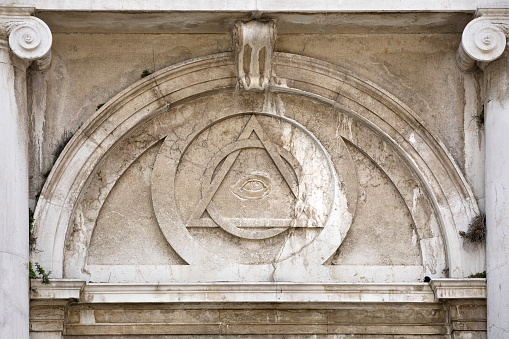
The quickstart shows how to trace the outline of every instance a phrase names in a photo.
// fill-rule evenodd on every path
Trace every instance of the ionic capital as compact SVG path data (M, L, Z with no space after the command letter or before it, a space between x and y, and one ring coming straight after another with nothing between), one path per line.
M37 66L41 68L49 65L50 51L52 43L52 35L48 26L41 20L30 15L31 13L30 8L6 7L0 7L0 40L7 40L11 51L18 57L24 60L31 61L36 61Z
M469 72L474 70L476 66L476 62L484 63L488 63L498 58L503 54L507 47L507 37L509 33L509 9L486 9L478 11L479 17L470 22L465 28L462 35L462 39L457 56L458 67L464 72Z

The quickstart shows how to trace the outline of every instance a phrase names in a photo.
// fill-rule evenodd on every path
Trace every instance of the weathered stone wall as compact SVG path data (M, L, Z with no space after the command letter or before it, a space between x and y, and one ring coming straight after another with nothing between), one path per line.
M422 279L459 278L484 270L484 245L465 245L458 233L478 211L476 200L483 200L483 180L475 157L484 151L476 116L480 113L476 75L464 75L456 68L455 59L460 33L405 34L366 32L359 34L278 34L272 63L259 64L273 69L266 91L249 91L238 79L238 57L231 34L119 34L57 33L53 35L52 64L47 72L30 71L33 98L44 97L44 104L32 102L32 127L30 196L33 206L47 176L48 180L39 201L36 230L39 240L32 258L54 271L55 287L32 286L31 321L34 338L144 335L151 337L213 336L306 338L309 334L325 338L349 335L360 338L467 338L485 335L485 308L483 292L437 296ZM65 138L77 131L76 136L57 159ZM143 70L157 73L141 79Z
M143 338L299 338L410 338L414 339L437 338L486 338L486 303L472 298L459 301L453 300L445 303L409 304L386 303L382 304L370 303L346 303L336 304L300 303L284 304L276 303L252 304L207 304L173 303L139 305L129 304L93 304L73 303L67 304L57 301L41 300L31 302L31 326L33 338L51 338L48 333L63 331L65 338L88 338L92 337L121 338L132 336Z

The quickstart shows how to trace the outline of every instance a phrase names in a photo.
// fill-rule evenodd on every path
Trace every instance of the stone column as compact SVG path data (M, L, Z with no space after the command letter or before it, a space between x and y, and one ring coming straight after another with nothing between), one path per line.
M29 287L28 270L29 248L28 191L28 159L27 155L28 135L28 122L26 80L26 69L32 60L42 60L46 65L51 45L51 32L45 23L38 19L30 16L33 12L33 8L19 7L0 7L0 207L0 338L29 338Z
M509 58L506 37L509 31L509 9L478 10L481 16L469 23L463 33L461 45L458 54L458 66L464 71L472 71L479 67L484 73L483 97L485 117L486 149L485 167L486 213L487 235L486 243L487 279L487 316L488 338L509 338Z

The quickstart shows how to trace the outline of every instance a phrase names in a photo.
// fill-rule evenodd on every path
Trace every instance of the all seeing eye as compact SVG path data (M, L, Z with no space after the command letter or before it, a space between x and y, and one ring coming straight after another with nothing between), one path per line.
M248 199L252 200L261 199L265 197L270 194L271 190L270 179L266 174L262 173L254 173L239 180L236 184L232 186L232 193L238 197L242 199Z

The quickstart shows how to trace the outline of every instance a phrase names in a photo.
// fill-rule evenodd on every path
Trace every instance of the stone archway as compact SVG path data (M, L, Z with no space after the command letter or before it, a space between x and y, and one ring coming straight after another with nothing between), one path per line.
M35 255L38 261L53 271L54 277L101 281L108 279L119 282L157 282L168 281L185 282L210 281L253 281L346 282L415 282L424 275L436 277L462 277L479 270L482 265L482 255L464 250L458 234L477 211L470 189L445 149L425 128L419 118L400 102L376 86L324 62L296 55L274 53L272 79L265 92L245 92L237 90L233 54L225 53L192 60L166 68L136 83L112 99L79 130L58 161L42 193L36 213L38 246L46 250ZM324 146L324 159L331 158L331 167L338 171L338 190L342 192L343 207L336 206L344 215L337 220L355 218L358 178L339 172L338 166L356 166L344 162L340 150L356 152L370 162L394 187L401 199L401 207L409 213L421 261L418 265L384 265L386 280L379 280L381 265L330 265L334 260L334 251L315 254L327 265L310 265L303 270L295 269L310 259L306 255L295 261L284 259L275 271L273 260L254 269L249 260L229 266L220 261L209 271L215 274L189 273L189 265L117 265L94 265L88 262L90 244L98 216L106 199L118 180L145 151L155 146L162 157L183 156L181 151L177 155L161 152L163 148L171 149L169 134L183 133L191 126L184 136L177 136L179 149L183 149L202 132L219 121L236 117L246 120L238 125L244 127L253 112L277 120L283 128L298 130L295 126L304 126L304 133ZM336 235L335 251L347 235L349 226L335 224L338 228L325 237L315 249L322 249ZM275 145L292 154L283 161L288 164L299 148L283 147L284 134L271 132L279 138ZM173 216L159 209L158 222L171 224ZM311 251L310 243L305 242L292 253ZM203 247L203 243L194 245L197 252ZM171 232L162 230L168 240ZM189 119L195 119L196 125L189 124ZM364 273L364 278L350 278ZM217 256L217 251L211 250L212 257ZM299 105L308 109L298 111ZM197 263L207 262L206 257Z

